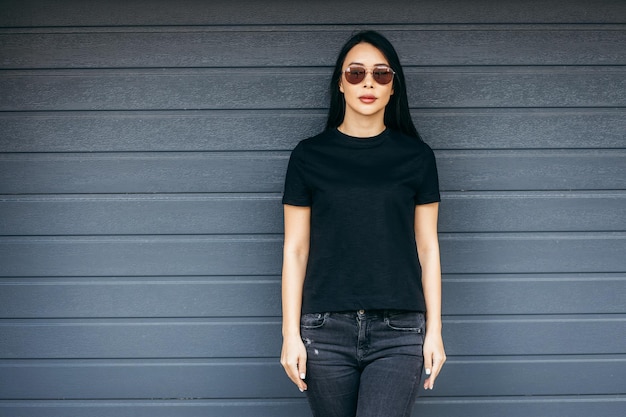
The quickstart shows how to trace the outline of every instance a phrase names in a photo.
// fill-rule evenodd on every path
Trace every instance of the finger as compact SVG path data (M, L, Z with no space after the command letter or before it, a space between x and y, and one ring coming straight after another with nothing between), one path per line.
M435 381L436 380L445 360L445 359L437 357L433 360L430 376L425 382L424 388L433 390Z
M306 378L306 370L307 372L306 365L306 358L299 358L298 366L299 376L300 379L303 380Z
M298 366L298 360L292 361L285 359L281 363L287 375L291 381L301 389L301 385L302 381L299 377Z
M304 381L306 377L306 358L300 358L300 360L298 364L298 373L299 380L297 384L300 391L304 391L307 389L307 385Z
M306 383L302 380L300 380L299 384L298 382L298 387L301 392L303 392L307 390L308 388Z
M294 384L298 385L298 384L300 380L298 376L298 374L297 363L290 363L287 370L287 374Z
M433 388L433 385L431 379L433 379L429 377L429 378L425 380L424 385L425 386L423 386L425 390L428 390Z
M301 392L304 392L307 388L306 384L302 378L301 378L299 373L297 367L292 370L290 370L289 375L289 377L292 381L298 388Z
M424 389L428 390L428 389L432 390L434 388L434 384L437 377L437 375L436 374L431 372L431 374L425 381L424 385Z
M430 389L431 391L434 387L434 384L436 379L436 375L432 375L425 381L424 385L424 389L428 390Z
M424 385L424 389L431 389L431 379L430 375L432 374L432 368L433 364L432 359L432 354L430 353L426 354L425 352L424 359L424 364L425 374L429 377L425 380Z
M306 356L302 357L298 356L293 363L290 363L287 372L289 377L292 381L298 388L302 392L306 390L307 386L304 380L306 377Z
M431 375L432 367L433 365L432 354L429 353L424 355L424 367L426 375Z

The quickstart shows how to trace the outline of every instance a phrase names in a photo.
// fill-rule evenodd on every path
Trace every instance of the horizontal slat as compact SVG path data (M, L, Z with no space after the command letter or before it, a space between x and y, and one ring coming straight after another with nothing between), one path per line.
M588 233L541 234L523 233L518 235L500 234L445 234L440 237L441 245L442 268L444 273L507 273L612 272L626 272L626 259L623 255L626 247L626 235L619 233L606 233Z
M132 0L116 4L115 14L111 12L110 5L96 0L65 2L58 0L4 0L0 15L0 26L103 26L150 25L214 25L237 24L351 24L357 27L368 24L383 23L525 23L529 22L548 23L595 23L622 23L626 8L621 2L612 0L595 0L592 8L587 0L571 0L566 3L558 0L529 1L503 0L494 3L489 0L482 0L469 2L455 1L444 5L435 0L421 1L417 4L410 0L395 0L386 2L386 13L381 13L380 9L364 7L358 0L347 0L339 2L325 2L322 8L315 2L287 3L283 0L276 0L235 2L224 0L206 2L190 0L182 0L173 4L166 0Z
M273 357L279 355L281 340L280 318L256 318L217 319L145 319L1 320L0 327L3 337L0 341L0 359L148 358L250 358ZM624 315L574 316L560 316L444 317L443 333L448 355L532 355L623 354L623 338L606 336L626 333L626 319Z
M324 129L326 110L282 110L278 112L270 110L226 111L145 112L52 112L0 113L0 151L7 152L200 151L292 150L301 139L314 135ZM626 140L626 109L488 109L458 110L439 109L435 110L414 110L413 118L426 142L436 149L469 149L586 148L623 148Z
M120 400L116 401L94 400L60 400L56 401L36 400L18 401L0 400L0 417L12 417L18 415L26 415L30 417L47 417L59 415L65 417L117 417L124 415L159 417L170 417L174 415L178 417L281 417L310 416L310 411L304 399L246 400L160 400ZM483 417L524 417L531 416L554 417L586 417L591 416L614 417L623 417L623 410L626 405L626 395L589 396L530 397L466 398L418 398L412 416L435 415L450 417L464 417L476 415Z
M281 199L280 194L232 195L216 194L196 195L162 195L146 195L127 196L119 195L100 196L16 197L0 197L0 235L35 235L170 234L200 234L283 233L283 219Z
M443 193L440 207L439 228L440 232L522 232L545 231L626 231L626 192L536 192L518 193L496 192L489 193L473 192Z
M282 236L153 236L119 237L0 237L0 277L48 276L53 277L108 276L241 275L279 275L281 266ZM443 272L448 274L465 273L585 273L626 272L626 259L623 255L626 242L626 233L598 233L444 234L440 236Z
M282 237L268 236L163 237L146 236L142 237L64 238L32 239L12 238L0 239L0 276L115 276L138 275L261 275L277 274L280 269L282 245Z
M153 317L225 317L280 316L280 276L262 277L208 277L118 278L32 279L0 279L0 318L66 318L87 317L100 318Z
M1 320L0 326L3 336L0 340L0 358L26 358L31 359L54 358L204 358L257 358L277 355L280 350L281 333L279 318L241 318L239 319L198 319L92 320Z
M189 27L160 28L152 31L141 28L110 29L106 33L99 28L95 30L56 29L0 31L0 42L3 46L0 68L6 69L174 67L315 66L332 66L342 42L350 37L352 30L323 27L278 27L266 26L233 28ZM624 26L593 30L584 25L574 29L555 26L512 26L504 29L500 26L487 28L483 26L403 26L398 30L384 26L379 28L396 47L404 65L436 66L457 65L626 65L626 53L622 47L626 40Z
M260 153L235 152L231 153L116 153L94 154L0 154L0 194L107 193L159 193L282 192L289 152L272 152ZM626 190L626 150L519 151L436 151L441 191L593 190Z
M86 110L261 109L318 109L327 106L327 87L331 70L327 68L252 68L244 69L202 69L78 70L25 70L5 71L0 74L0 111ZM414 107L437 108L500 107L626 107L626 96L620 93L626 89L626 70L622 67L448 67L406 68L409 104Z
M324 129L326 110L284 110L278 111L266 110L226 111L96 112L54 112L0 113L0 130L4 133L0 138L0 150L4 152L49 152L132 151L199 151L292 150L301 139L314 135ZM619 116L626 115L626 111L609 117L608 122L614 120L619 124L623 119ZM603 125L608 123L593 119ZM598 116L604 121L605 116Z
M190 277L134 278L130 277L70 278L0 278L0 318L60 318L225 317L277 317L281 316L280 301L280 276L261 277ZM626 314L626 276L621 274L507 275L444 275L443 280L443 311L444 315L571 314Z
M531 355L620 354L624 353L623 339L616 337L607 337L607 335L626 334L626 320L623 315L598 316L588 315L545 316L532 316L477 317L451 317L444 320L444 338L446 342L446 350L452 354L473 355ZM593 344L601 344L604 346L596 348Z
M587 417L593 415L608 417L622 417L623 411L626 406L626 397L622 394L614 396L592 396L582 395L571 397L562 396L554 397L524 397L468 398L418 399L412 417L418 417L426 415L453 417L479 416L484 417L524 417L531 416L554 417Z
M443 313L447 315L501 315L574 314L626 314L626 274L603 274L499 275L444 275L442 282L443 292Z
M21 193L79 193L136 192L143 193L172 192L282 192L289 152L273 153L163 153L141 154L12 154L0 155L0 189L4 194Z
M67 417L118 417L122 416L147 417L234 417L306 417L310 416L309 406L304 398L298 399L289 398L252 400L238 399L214 400L199 400L190 398L168 399L132 400L61 400L57 401L41 400L0 400L0 417L13 417L17 416L40 417L60 416ZM601 410L610 409L611 404L601 404ZM578 417L578 414L572 414L571 417Z
M238 195L212 194L161 194L157 195L71 195L49 196L0 196L0 235L102 235L167 234L258 234L283 232L281 194L242 194ZM519 232L542 231L626 231L626 192L576 192L478 193L457 192L443 194L440 211L439 232Z
M241 398L299 398L303 397L288 379L275 358L261 361L220 362L194 361L72 361L42 362L6 361L0 362L0 393L1 398L40 399L81 399L194 398L216 399ZM612 357L564 359L556 358L535 359L497 358L458 360L451 358L444 367L434 392L421 391L422 401L451 396L481 396L580 395L621 394L626 380L626 360L617 356ZM587 378L579 377L582 372Z
M574 148L623 148L626 142L626 109L484 109L462 110L419 110L413 112L413 118L424 140L435 149L502 149L549 148L553 149Z
M442 151L436 152L438 170L440 174L440 186L443 191L462 190L615 190L626 189L626 154L625 150L550 151Z

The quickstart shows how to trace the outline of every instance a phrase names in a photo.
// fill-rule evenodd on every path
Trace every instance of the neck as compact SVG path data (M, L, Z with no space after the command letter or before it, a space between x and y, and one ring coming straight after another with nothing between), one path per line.
M386 126L382 117L360 117L362 118L349 117L345 116L344 120L338 128L338 130L342 133L350 136L363 138L377 136L385 130Z
M347 107L343 116L343 120L338 128L341 133L358 138L370 138L381 134L385 129L385 110L372 114L360 114Z

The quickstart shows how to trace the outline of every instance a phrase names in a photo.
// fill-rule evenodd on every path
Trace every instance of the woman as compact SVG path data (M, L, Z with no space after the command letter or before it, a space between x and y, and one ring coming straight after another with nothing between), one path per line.
M281 362L288 376L306 394L315 417L382 417L409 416L416 398L423 368L428 376L423 387L431 390L446 358L441 333L441 280L437 226L439 195L437 171L433 152L420 138L410 118L404 75L397 54L389 41L377 32L365 31L351 37L339 53L331 83L331 101L326 130L317 136L301 141L291 153L283 198L285 226L283 269L283 342Z

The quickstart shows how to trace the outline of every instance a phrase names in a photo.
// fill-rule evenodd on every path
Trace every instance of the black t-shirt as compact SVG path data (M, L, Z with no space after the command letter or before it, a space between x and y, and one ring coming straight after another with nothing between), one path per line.
M311 227L310 250L304 283L302 313L372 309L396 309L426 311L421 280L421 268L418 260L414 229L415 205L431 203L440 201L436 163L432 149L422 141L388 129L379 135L371 138L354 138L332 129L300 142L292 152L286 176L282 204L311 207Z

